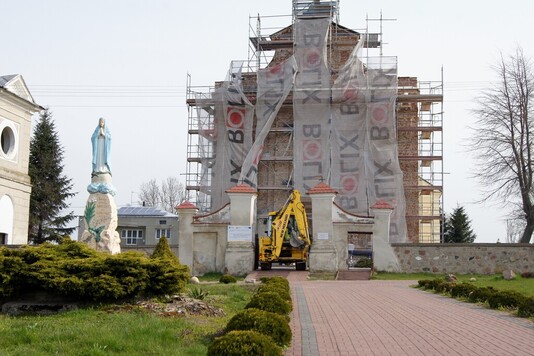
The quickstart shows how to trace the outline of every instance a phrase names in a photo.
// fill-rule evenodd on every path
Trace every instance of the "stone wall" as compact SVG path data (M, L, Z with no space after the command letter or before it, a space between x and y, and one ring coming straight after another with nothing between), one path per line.
M530 244L479 243L473 244L392 244L400 264L402 272L456 273L457 274L489 274L500 273L506 269L511 269L518 273L529 271L534 271L534 245Z

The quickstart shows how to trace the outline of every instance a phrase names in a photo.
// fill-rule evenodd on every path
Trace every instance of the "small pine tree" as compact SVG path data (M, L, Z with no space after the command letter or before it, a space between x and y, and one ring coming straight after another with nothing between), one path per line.
M34 133L30 143L29 174L31 178L32 188L30 200L29 235L29 241L33 243L38 244L48 241L59 241L65 236L71 233L75 229L65 227L75 217L72 211L62 216L63 211L68 208L67 199L75 195L71 192L72 186L71 180L63 174L63 150L59 143L59 139L52 117L52 113L47 109L40 114L40 119L35 127Z
M473 243L476 237L471 227L471 222L466 213L463 207L457 206L453 211L450 217L445 219L445 222L443 227L444 231L444 243Z
M177 260L179 264L179 262L178 258L177 258L170 248L166 237L161 237L158 242L151 256L151 258L165 258L175 260Z

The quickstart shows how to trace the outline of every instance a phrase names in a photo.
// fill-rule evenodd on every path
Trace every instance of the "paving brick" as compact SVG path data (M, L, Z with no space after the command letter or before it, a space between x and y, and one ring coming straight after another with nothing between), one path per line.
M415 281L308 281L301 272L290 272L286 276L290 282L294 306L291 316L291 326L294 334L292 345L286 351L286 355L298 356L319 355L513 355L534 355L534 323L500 312L411 288Z

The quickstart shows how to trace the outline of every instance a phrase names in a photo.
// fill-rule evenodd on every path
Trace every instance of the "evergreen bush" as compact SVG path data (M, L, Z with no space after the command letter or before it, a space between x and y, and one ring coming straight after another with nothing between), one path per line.
M282 298L277 293L268 291L270 292L265 292L255 293L251 299L251 300L245 307L245 309L254 308L286 316L290 313L292 309L292 305Z
M495 309L502 307L505 308L517 308L526 298L525 296L517 292L513 291L497 291L490 295L487 299L488 305L489 303L490 308Z
M471 302L476 303L478 302L483 303L487 301L489 297L495 293L496 293L496 290L492 287L483 287L481 288L477 288L475 289L469 294L468 299Z
M426 289L430 289L431 287L432 280L427 279L425 280L419 280L418 282L418 286L421 288Z
M250 308L238 313L232 317L226 326L225 331L228 332L235 330L252 330L268 336L278 345L282 347L290 344L292 335L291 330L286 319L282 316L277 314L253 308Z
M448 282L442 281L444 282L439 283L434 286L434 290L439 293L446 293L450 292L455 285L457 284L453 282Z
M457 284L451 288L450 292L451 296L456 298L460 297L467 298L471 292L478 288L477 287L471 284L467 283L460 283L462 284Z
M172 261L168 258L149 259L139 252L130 252L113 255L97 252L86 245L75 241L65 241L57 246L47 243L37 246L28 246L18 249L0 249L0 298L11 298L24 293L39 290L82 300L90 300L109 301L130 298L140 295L160 295L176 293L185 289L185 284L189 280L188 267Z
M244 355L251 356L282 356L283 354L282 349L273 342L271 338L255 331L237 331L232 331L216 339L208 348L207 356L240 356Z
M260 279L263 284L280 284L288 288L289 290L289 283L287 279L283 277L277 276L273 277L263 277Z
M273 284L269 284L263 285L258 288L257 293L269 292L273 292L277 294L284 300L290 303L292 302L289 288L285 287L281 284L277 284L275 283Z
M237 279L233 276L228 274L224 274L220 277L219 282L222 283L227 284L232 283L236 283L237 281Z
M534 297L529 297L531 298L526 298L519 304L517 314L521 317L534 317Z
M437 290L441 284L445 282L443 278L437 278L433 280L432 279L429 285L429 288L435 290Z

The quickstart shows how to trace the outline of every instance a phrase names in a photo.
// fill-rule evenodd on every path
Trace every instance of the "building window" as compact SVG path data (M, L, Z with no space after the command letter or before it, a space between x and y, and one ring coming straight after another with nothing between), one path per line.
M162 225L166 225L167 223L167 221L165 220L159 220L159 224Z
M17 142L17 133L16 128L14 124L5 120L0 123L0 156L9 160L15 160L16 156L18 143Z
M165 237L169 239L171 238L171 229L155 229L155 237L156 239L160 239L161 237Z
M137 240L141 240L143 237L143 231L141 230L134 230L125 229L121 230L121 239L125 240L126 245L137 245Z

